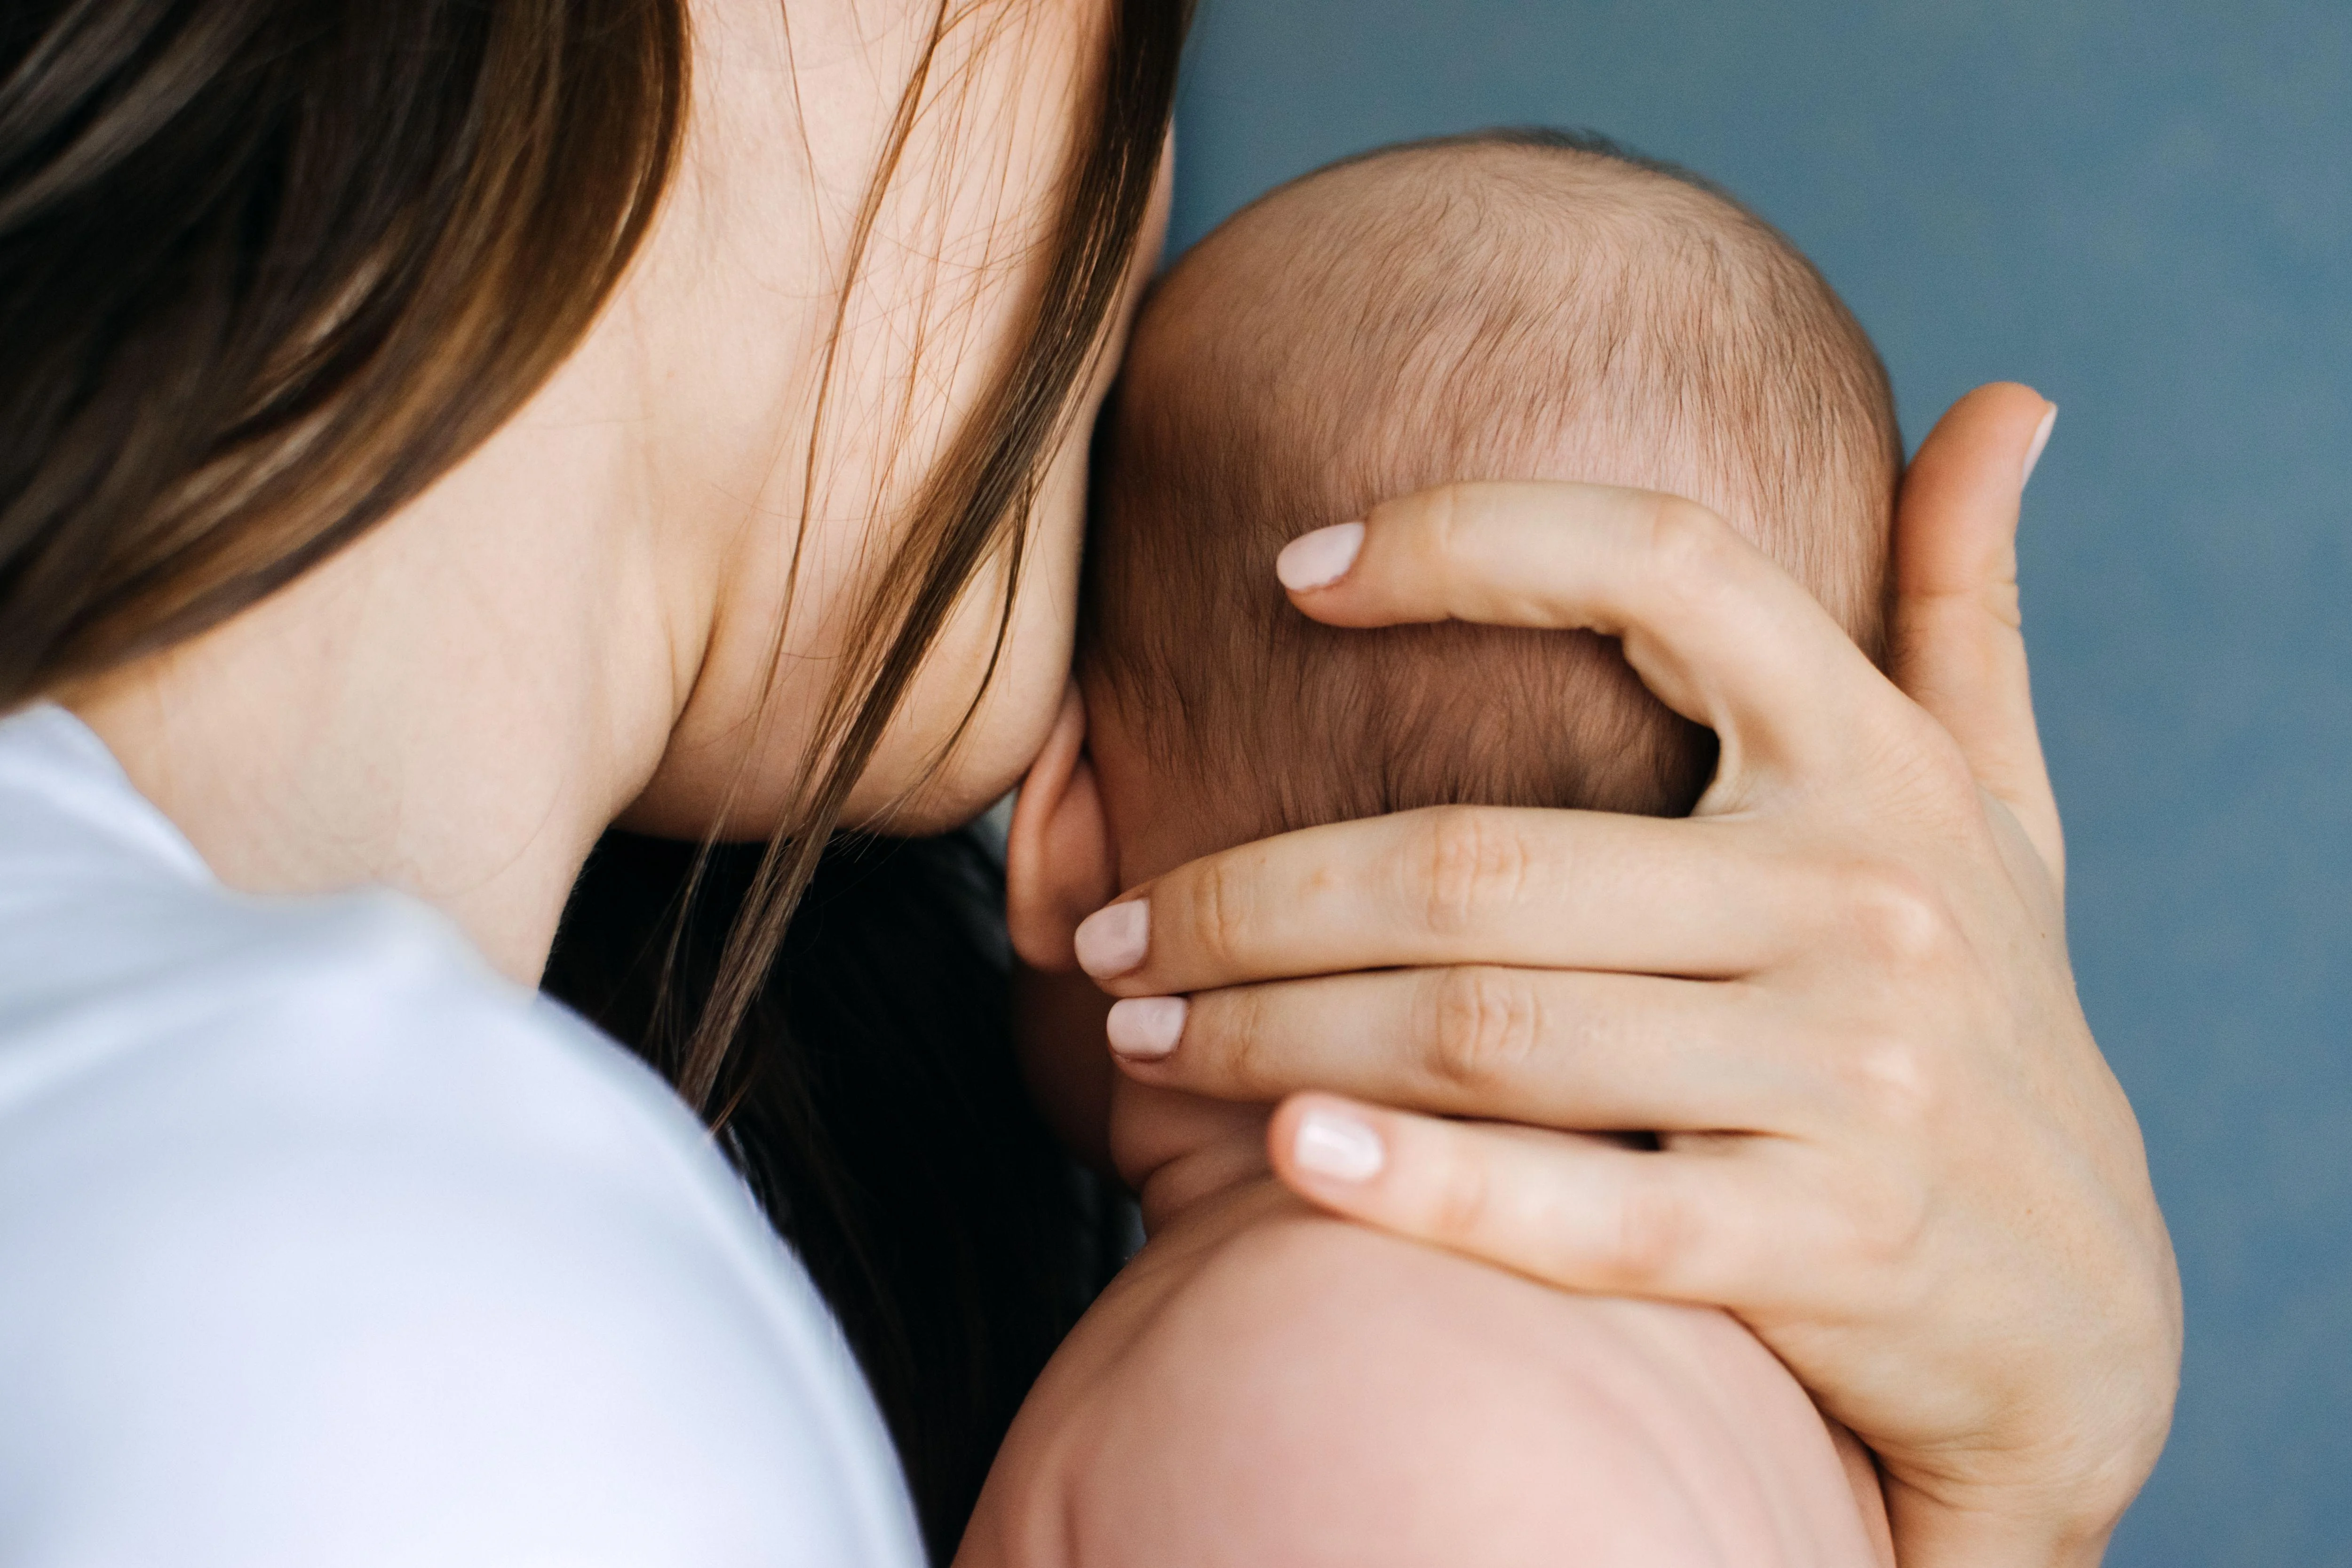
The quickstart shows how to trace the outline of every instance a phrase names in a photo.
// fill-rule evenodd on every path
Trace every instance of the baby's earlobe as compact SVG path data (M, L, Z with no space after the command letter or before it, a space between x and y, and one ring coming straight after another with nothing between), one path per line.
M1020 787L1007 836L1005 859L1007 926L1014 949L1024 963L1045 973L1066 973L1078 967L1074 936L1080 922L1117 892L1109 833L1093 769L1085 752L1085 709L1073 681L1051 733Z

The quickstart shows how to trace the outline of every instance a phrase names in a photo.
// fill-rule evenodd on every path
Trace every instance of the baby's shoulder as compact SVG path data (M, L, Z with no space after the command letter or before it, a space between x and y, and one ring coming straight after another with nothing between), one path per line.
M1548 1560L1582 1563L1869 1563L1854 1501L1821 1416L1774 1357L1720 1311L1576 1295L1310 1211L1267 1181L1237 1190L1168 1228L1138 1258L1128 1300L1111 1292L1094 1344L1072 1336L1080 1373L1053 1390L1062 1434L1051 1469L1075 1563L1343 1563L1465 1568Z

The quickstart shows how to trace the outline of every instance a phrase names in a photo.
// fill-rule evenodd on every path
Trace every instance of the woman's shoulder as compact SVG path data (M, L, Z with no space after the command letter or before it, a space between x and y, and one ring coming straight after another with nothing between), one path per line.
M568 1014L498 975L446 918L415 900L382 889L313 897L251 897L221 885L171 824L131 788L94 735L52 707L0 719L0 1160L41 1142L42 1126L88 1119L128 1122L152 1109L190 1137L236 1125L242 1139L333 1125L355 1150L373 1125L546 1156L565 1142L612 1156L696 1142L690 1120L636 1062Z
M710 1563L743 1561L910 1564L917 1549L887 1437L829 1315L693 1119L648 1071L575 1018L496 977L437 914L385 892L299 900L241 899L100 815L43 814L0 779L0 1508L12 1543L46 1541L55 1561Z
M691 1121L640 1065L567 1013L498 975L445 917L412 898L377 888L317 897L252 897L225 887L68 717L53 710L0 721L0 1160L64 1151L99 1129L160 1118L142 1148L194 1152L185 1141L215 1136L315 1144L322 1128L354 1156L373 1147L376 1131L534 1160L590 1151L607 1161L698 1145Z

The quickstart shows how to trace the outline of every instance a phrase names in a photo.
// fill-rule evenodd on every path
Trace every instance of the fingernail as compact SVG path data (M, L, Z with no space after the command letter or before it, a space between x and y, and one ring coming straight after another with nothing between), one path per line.
M2024 461L2021 487L2029 482L2051 437L2058 411L2057 405L2050 404L2034 436Z
M1188 1009L1187 1000L1180 995L1126 999L1117 1002L1108 1012L1106 1027L1110 1048L1119 1056L1135 1060L1158 1060L1172 1053L1181 1039Z
M1137 899L1108 906L1084 920L1075 932L1076 955L1081 967L1092 977L1104 979L1125 973L1140 964L1148 952L1150 915L1148 900Z
M1339 1181L1360 1183L1380 1173L1385 1162L1384 1148L1377 1133L1362 1121L1339 1113L1319 1109L1307 1111L1300 1119L1293 1150L1297 1163L1307 1171Z
M1354 563L1361 548L1365 531L1362 522L1349 522L1312 531L1291 541L1276 557L1276 575L1285 587L1296 593L1331 584L1346 574Z

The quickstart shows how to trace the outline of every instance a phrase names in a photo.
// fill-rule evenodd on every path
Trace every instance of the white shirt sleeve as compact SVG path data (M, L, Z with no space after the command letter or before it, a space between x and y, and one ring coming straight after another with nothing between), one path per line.
M716 1568L739 1564L912 1568L920 1548L887 1437L832 1318L698 1127L652 1075L565 1014L500 990L425 911L385 895L320 903L241 981L230 959L206 959L200 986L148 976L136 997L29 1018L0 1007L0 1558L16 1568L433 1566L436 1568Z

